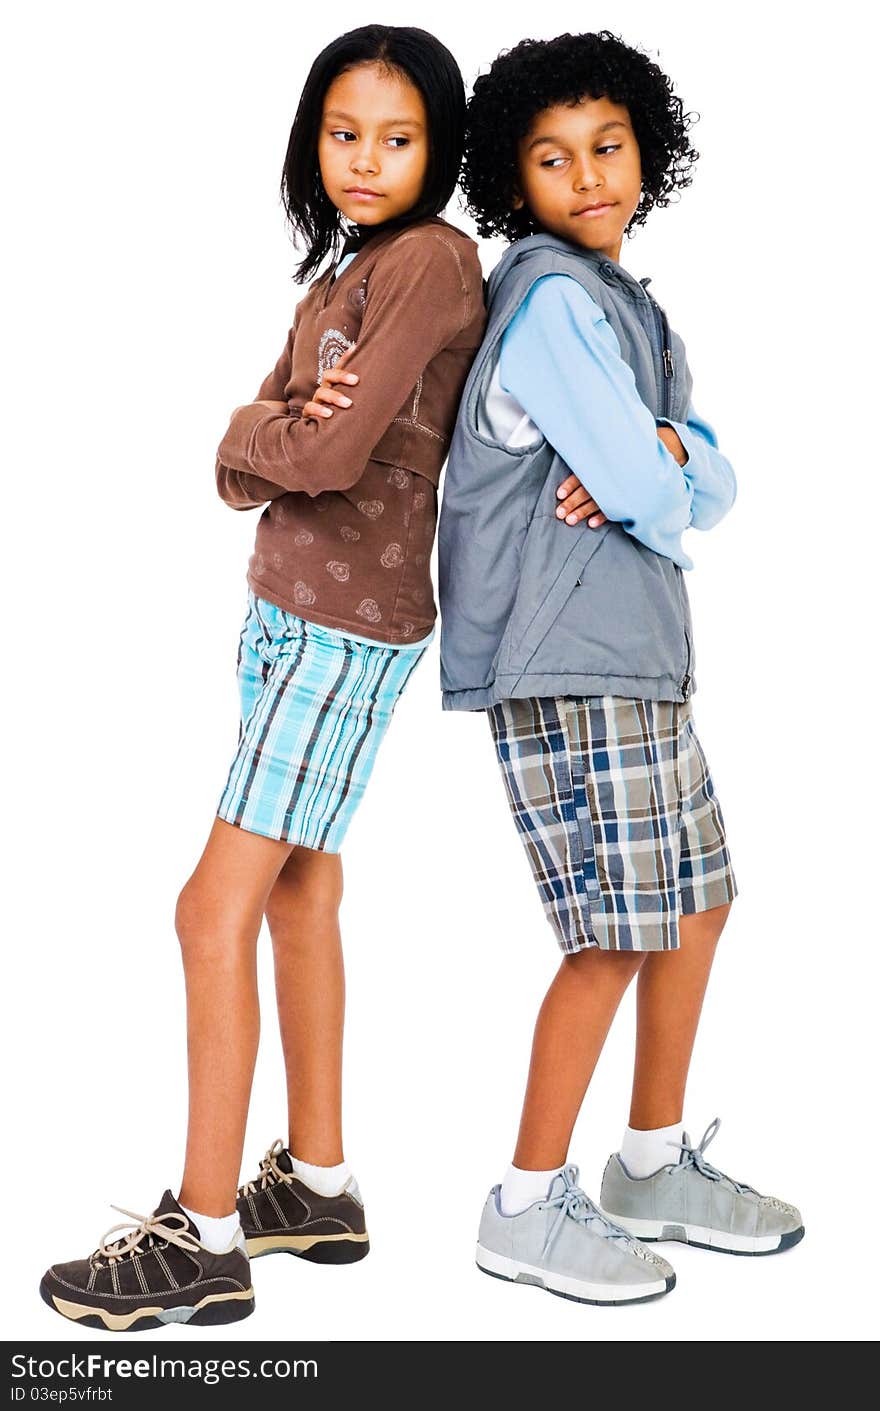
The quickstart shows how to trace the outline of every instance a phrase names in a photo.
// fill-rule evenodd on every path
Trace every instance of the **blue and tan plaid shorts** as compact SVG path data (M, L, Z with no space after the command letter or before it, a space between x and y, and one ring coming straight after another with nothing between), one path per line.
M564 953L571 954L590 947L624 951L658 951L679 949L678 918L729 902L739 893L728 851L722 812L692 717L692 703L605 696L589 698L552 697L504 700L487 711L512 813L528 856L547 916Z

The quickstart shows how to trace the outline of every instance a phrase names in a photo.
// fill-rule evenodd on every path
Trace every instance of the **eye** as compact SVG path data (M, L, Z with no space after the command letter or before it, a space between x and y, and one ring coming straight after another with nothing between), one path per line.
M332 137L341 139L342 141L355 140L355 135L351 130L338 129L336 130L331 130L330 134Z
M547 168L553 168L558 163L563 163L568 159L560 156L546 159L541 162L540 165Z
M402 147L408 145L410 141L409 137L401 136L396 136L386 139L390 142L399 144Z
M602 153L610 153L621 149L620 148L621 144L614 144L603 146L597 149L597 152Z

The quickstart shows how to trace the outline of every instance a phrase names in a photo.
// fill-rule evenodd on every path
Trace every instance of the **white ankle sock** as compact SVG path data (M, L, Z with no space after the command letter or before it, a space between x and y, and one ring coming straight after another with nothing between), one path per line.
M324 1166L311 1164L300 1160L291 1154L291 1159L294 1174L313 1190L322 1195L327 1197L339 1194L352 1174L347 1162L344 1161L334 1166Z
M507 1216L518 1215L534 1202L546 1197L551 1181L563 1168L559 1167L548 1170L522 1170L511 1164L502 1182L500 1198L502 1213Z
M237 1231L238 1235L237 1243L246 1251L246 1244L237 1211L223 1217L210 1217L181 1205L181 1209L194 1223L198 1230L201 1243L212 1252L217 1253L225 1252L231 1244Z
M677 1143L683 1141L683 1124L679 1122L658 1129L646 1130L626 1128L619 1154L622 1162L629 1174L638 1179L646 1178L665 1166L677 1163L680 1153Z

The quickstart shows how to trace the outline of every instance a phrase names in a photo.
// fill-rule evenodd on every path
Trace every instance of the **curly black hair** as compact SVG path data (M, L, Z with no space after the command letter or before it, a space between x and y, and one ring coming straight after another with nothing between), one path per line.
M486 74L477 77L468 107L461 186L481 236L502 235L512 242L540 229L528 208L511 209L518 177L517 146L538 113L551 106L604 97L627 108L642 158L642 196L626 230L629 236L655 205L668 206L672 194L692 183L692 167L699 157L687 135L696 115L685 113L668 77L646 54L605 30L593 33L564 34L546 42L526 39L498 56Z

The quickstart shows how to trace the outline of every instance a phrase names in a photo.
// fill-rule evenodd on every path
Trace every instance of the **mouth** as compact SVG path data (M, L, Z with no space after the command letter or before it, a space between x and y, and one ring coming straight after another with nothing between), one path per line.
M364 198L372 198L377 199L382 197L382 193L380 193L368 188L353 187L351 188L344 188L346 194L357 197Z
M596 202L588 205L573 212L573 216L587 218L587 219L599 217L605 214L617 204L616 202Z

